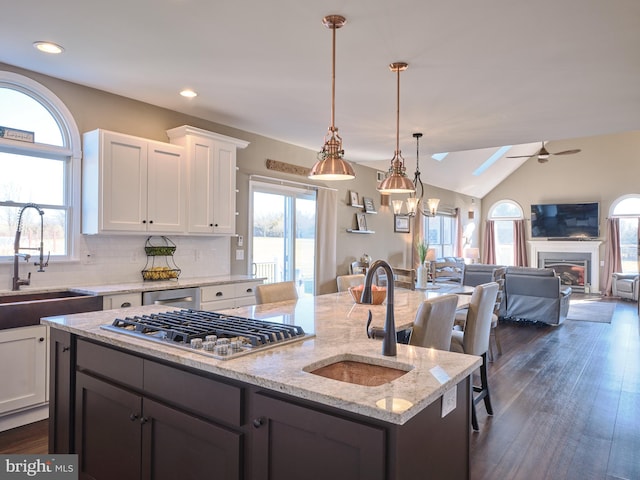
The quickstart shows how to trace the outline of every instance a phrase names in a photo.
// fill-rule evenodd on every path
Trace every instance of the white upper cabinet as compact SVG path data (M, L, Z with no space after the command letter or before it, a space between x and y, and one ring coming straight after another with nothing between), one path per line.
M236 206L236 148L245 148L249 143L245 141L189 126L182 126L167 131L170 141L185 148L187 158L189 190L188 203L188 217L187 234L206 234L229 235L235 234Z
M187 226L186 209L187 201L186 158L183 147L166 143L158 142L99 129L84 134L82 206L82 232L86 234L109 233L185 233Z

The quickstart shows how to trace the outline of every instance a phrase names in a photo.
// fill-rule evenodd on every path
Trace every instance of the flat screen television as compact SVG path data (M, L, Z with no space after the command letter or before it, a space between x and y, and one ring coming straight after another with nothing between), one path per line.
M571 238L582 239L599 237L599 202L589 203L547 204L531 204L531 238Z

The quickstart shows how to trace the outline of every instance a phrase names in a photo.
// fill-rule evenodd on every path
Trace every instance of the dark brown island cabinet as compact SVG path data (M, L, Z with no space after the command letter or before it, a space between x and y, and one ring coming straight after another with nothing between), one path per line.
M364 480L469 479L470 408L457 408L443 418L440 398L402 425L388 423L164 361L51 328L50 453L79 453L79 479L130 480L148 479L161 480L213 479L228 480ZM469 406L471 388L468 376L457 387L457 406Z

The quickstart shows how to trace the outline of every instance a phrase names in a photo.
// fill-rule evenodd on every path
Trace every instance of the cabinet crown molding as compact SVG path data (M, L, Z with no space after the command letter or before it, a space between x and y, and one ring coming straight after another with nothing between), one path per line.
M192 126L185 125L166 130L166 132L171 142L176 138L180 138L189 135L195 135L208 138L219 141L232 144L238 148L246 148L250 143L250 142L201 129Z

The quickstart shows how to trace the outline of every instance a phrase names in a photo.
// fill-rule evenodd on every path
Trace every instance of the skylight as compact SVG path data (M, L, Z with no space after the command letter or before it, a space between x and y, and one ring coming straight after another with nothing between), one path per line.
M501 147L484 162L474 171L473 171L472 175L477 176L481 175L485 171L492 165L508 151L512 146L510 145Z
M446 152L442 153L437 153L432 155L432 157L434 160L441 161L449 154L449 152Z

